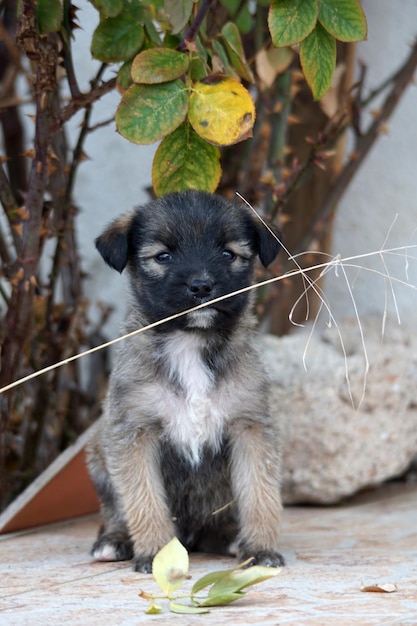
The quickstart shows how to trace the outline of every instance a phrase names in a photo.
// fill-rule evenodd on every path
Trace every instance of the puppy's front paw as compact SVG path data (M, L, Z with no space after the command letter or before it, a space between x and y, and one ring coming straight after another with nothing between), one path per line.
M255 565L260 565L268 567L279 567L285 565L285 561L283 557L280 553L274 551L262 550L264 551L253 552L247 551L241 552L240 556L241 562L251 559L247 566L248 567Z
M153 557L151 556L146 556L145 555L141 556L135 557L134 562L134 571L145 573L147 574L152 573L152 567Z
M118 561L131 560L133 557L133 546L130 539L118 533L101 534L92 547L91 554L96 561Z

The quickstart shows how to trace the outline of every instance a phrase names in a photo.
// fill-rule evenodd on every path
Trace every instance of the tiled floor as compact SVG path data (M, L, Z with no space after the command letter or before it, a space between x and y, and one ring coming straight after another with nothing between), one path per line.
M84 518L35 531L0 537L0 624L7 626L21 625L42 626L62 624L66 626L107 625L133 626L154 622L184 626L198 624L239 624L378 625L417 625L417 486L396 484L377 492L365 494L344 506L327 508L305 507L287 508L284 515L281 549L288 563L279 576L253 588L245 598L230 606L213 609L210 614L198 616L174 615L167 612L156 616L146 615L147 602L137 596L140 589L156 594L157 588L151 576L134 573L128 563L92 563L88 553L99 523L97 518ZM195 556L191 557L190 572L194 581L208 571L235 565L232 559ZM392 593L361 592L362 585L394 583L398 590ZM191 587L192 579L184 585Z

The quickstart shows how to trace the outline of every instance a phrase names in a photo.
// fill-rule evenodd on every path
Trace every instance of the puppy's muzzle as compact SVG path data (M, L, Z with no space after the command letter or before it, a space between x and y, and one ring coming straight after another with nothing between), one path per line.
M197 303L202 303L207 301L214 296L214 281L209 277L194 277L188 282L187 287L188 292Z

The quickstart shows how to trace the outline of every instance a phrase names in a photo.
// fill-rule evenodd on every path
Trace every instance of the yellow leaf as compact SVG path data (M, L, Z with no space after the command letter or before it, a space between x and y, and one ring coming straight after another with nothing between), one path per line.
M194 86L190 99L189 112L188 111L189 120L194 129L203 139L215 145L222 146L234 144L252 136L252 130L255 119L255 108L251 95L237 80L218 75L215 79L211 78L210 82L197 82Z
M182 583L187 576L189 565L189 559L187 551L177 538L174 537L168 544L161 549L153 559L152 570L153 575L156 581L165 594L168 596L179 588Z

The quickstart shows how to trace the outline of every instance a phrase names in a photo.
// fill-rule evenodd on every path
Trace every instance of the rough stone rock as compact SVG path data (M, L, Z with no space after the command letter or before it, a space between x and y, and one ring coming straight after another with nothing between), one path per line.
M335 503L365 488L370 487L402 474L412 462L417 452L417 338L400 326L386 330L382 339L381 321L371 318L362 322L363 333L370 365L365 384L366 360L357 325L351 321L345 322L341 328L347 360L343 352L337 331L329 330L321 334L316 328L310 335L311 329L281 338L268 335L262 337L262 349L272 382L271 397L272 409L282 424L283 448L283 498L285 503ZM306 370L302 362L305 355Z

